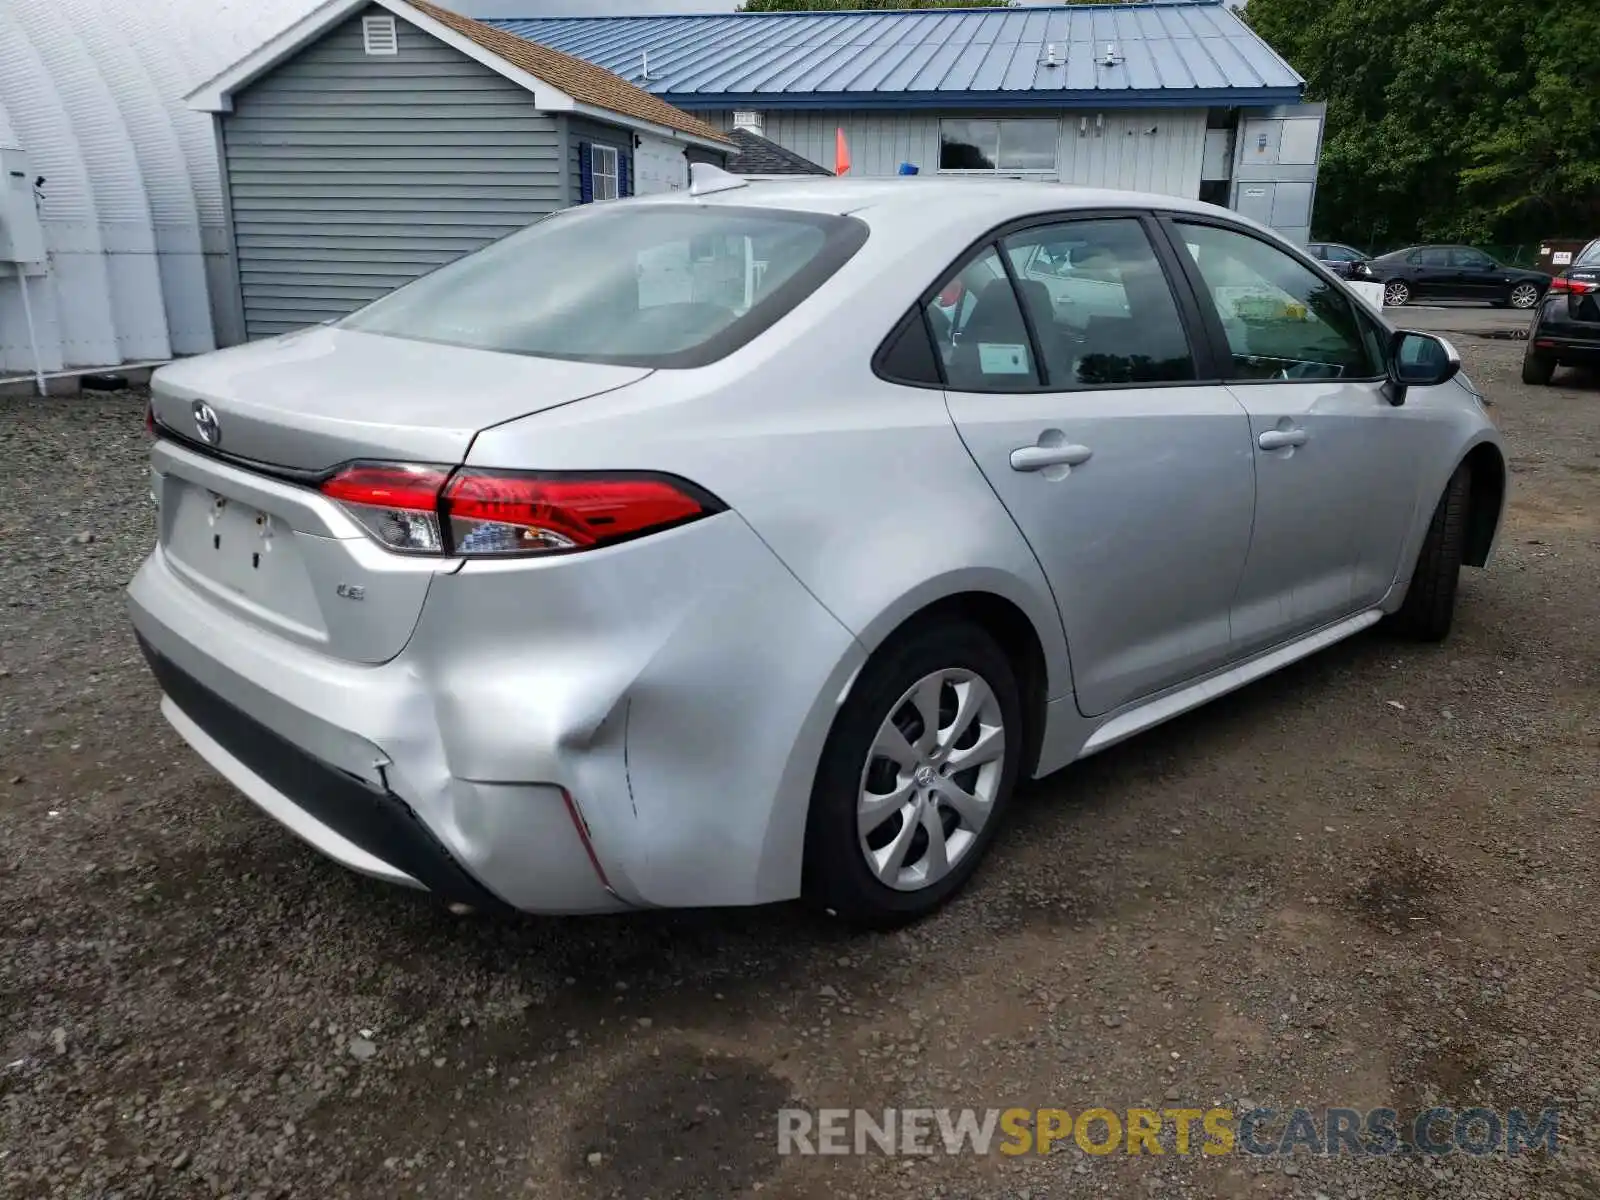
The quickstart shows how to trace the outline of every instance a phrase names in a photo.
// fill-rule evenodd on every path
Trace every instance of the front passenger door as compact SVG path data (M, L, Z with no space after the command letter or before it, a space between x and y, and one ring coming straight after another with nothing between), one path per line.
M1506 291L1506 282L1495 261L1480 251L1469 248L1459 247L1451 250L1451 258L1460 295L1465 298L1487 300L1500 297Z
M1248 417L1228 389L1199 375L1197 355L1168 278L1170 250L1165 265L1150 236L1156 226L1131 214L1044 223L1012 234L978 251L932 294L924 311L943 357L948 409L969 451L1030 544L1053 590L1066 632L1077 704L1086 716L1100 715L1224 665L1230 650L1229 612L1248 549L1255 488Z
M1394 458L1408 443L1398 425L1403 419L1384 397L1381 346L1366 331L1349 296L1276 244L1224 222L1181 219L1171 225L1228 359L1223 376L1249 414L1257 479L1254 532L1231 620L1236 654L1241 658L1302 635L1377 602L1393 577L1393 557L1411 518L1413 474Z

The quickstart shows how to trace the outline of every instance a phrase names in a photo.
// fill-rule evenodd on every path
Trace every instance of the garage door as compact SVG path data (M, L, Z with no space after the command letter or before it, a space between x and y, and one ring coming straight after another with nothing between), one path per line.
M688 165L681 145L644 134L634 156L635 182L635 194L645 195L682 190L688 186Z

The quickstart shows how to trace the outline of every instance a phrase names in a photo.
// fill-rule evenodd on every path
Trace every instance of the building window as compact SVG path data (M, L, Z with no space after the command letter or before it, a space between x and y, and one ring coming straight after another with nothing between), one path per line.
M617 199L620 194L619 151L614 147L595 145L592 150L592 172L593 200L598 201Z
M940 171L988 171L1014 173L1054 172L1057 164L1058 123L1054 120L1012 120L957 119L940 121Z

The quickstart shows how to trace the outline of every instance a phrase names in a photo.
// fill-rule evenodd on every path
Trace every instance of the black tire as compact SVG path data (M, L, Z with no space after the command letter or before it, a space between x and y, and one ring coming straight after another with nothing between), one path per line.
M931 914L965 885L978 867L1008 809L1025 746L1021 701L1015 671L1005 652L981 627L952 617L915 628L881 646L864 669L829 732L815 779L806 829L804 895L809 902L853 924L870 928L894 928ZM970 670L987 682L999 705L1005 730L1005 751L1000 781L988 818L967 850L944 878L918 891L899 891L878 880L868 868L859 838L857 810L864 774L878 730L906 691L929 674L952 668Z
M1546 386L1550 384L1557 366L1557 360L1548 355L1535 353L1530 347L1522 359L1521 378L1525 384L1536 386Z
M1470 503L1471 469L1463 463L1451 478L1432 518L1412 576L1406 599L1394 619L1395 628L1404 635L1420 641L1442 641L1451 631L1460 571L1463 560Z
M1384 306L1399 307L1408 304L1414 297L1413 289L1406 281L1397 279L1384 282ZM1391 301L1391 289L1393 288L1396 298Z

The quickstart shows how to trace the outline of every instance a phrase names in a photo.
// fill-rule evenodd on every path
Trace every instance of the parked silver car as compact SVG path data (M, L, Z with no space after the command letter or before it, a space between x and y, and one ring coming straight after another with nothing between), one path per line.
M1447 634L1460 566L1487 564L1505 500L1505 452L1452 349L1430 334L1395 332L1303 253L1231 212L1174 198L970 179L746 184L702 170L692 192L565 211L420 280L337 323L165 367L154 379L152 475L160 542L131 584L131 613L174 726L223 776L290 829L346 866L482 909L564 912L777 901L803 894L853 920L888 923L927 913L967 882L996 832L1019 776L1043 776L1372 625L1384 617L1423 639Z

